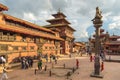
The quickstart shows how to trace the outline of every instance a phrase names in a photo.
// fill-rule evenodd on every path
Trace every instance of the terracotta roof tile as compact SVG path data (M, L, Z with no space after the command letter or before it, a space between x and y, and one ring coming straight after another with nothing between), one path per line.
M51 25L47 25L45 26L46 28L59 27L65 27L66 26L70 28L74 31L77 31L75 29L71 27L67 24L55 24L53 25L52 23Z
M14 21L19 23L24 24L37 29L49 32L54 33L56 33L46 28L44 28L35 24L29 22L15 17L11 16L7 14L4 14L5 19Z
M112 41L108 43L105 44L108 45L120 45L120 41Z
M43 33L38 31L38 32L32 30L26 29L28 28L23 28L9 25L0 24L0 29L14 32L19 33L25 34L28 35L37 36L51 39L59 40L63 40L63 39L49 34Z
M57 12L57 14L52 14L52 16L61 15L64 17L67 17L61 12Z
M68 23L69 24L71 23L69 22L64 18L55 18L53 19L47 20L47 22L58 21L58 20L62 20Z
M0 11L4 10L2 11L8 11L8 7L0 3Z
M111 38L120 38L120 36L114 35L112 36L109 37Z

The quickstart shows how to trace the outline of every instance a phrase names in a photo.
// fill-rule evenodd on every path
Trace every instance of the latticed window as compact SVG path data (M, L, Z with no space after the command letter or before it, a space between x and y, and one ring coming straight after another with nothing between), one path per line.
M53 49L54 51L54 46Z
M23 35L22 41L26 41L26 37L24 36Z
M23 49L21 50L27 50L26 46L25 46L21 48Z
M2 44L1 46L0 44L0 50L4 50L7 51L8 49L8 45L6 45Z
M36 43L39 43L39 38L36 38Z
M13 46L13 50L18 50L18 46Z
M49 47L49 50L53 49L51 48L53 47Z
M48 49L48 47L45 47L45 49Z
M31 46L30 49L33 50L34 50L34 46Z

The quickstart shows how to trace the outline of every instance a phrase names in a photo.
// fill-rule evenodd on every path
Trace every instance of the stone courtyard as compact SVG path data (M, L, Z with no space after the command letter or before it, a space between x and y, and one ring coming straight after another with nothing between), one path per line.
M30 69L23 70L19 68L15 68L10 71L7 73L9 78L8 80L118 80L120 79L119 72L120 74L119 68L120 70L120 63L114 62L105 62L105 68L103 72L102 73L104 76L104 78L96 78L90 77L90 75L93 71L94 67L92 66L94 66L93 62L90 62L89 60L89 56L75 57L70 58L68 56L61 58L58 60L58 64L55 64L53 68L52 67L52 63L45 63L42 65L47 65L48 67L47 71L44 71L44 68L43 71L37 71L36 75L35 76L34 71L37 67L37 65L38 64L34 63L34 67L32 68L28 68ZM74 73L73 72L71 76L67 78L66 74L68 71L72 71L72 68L75 67L75 63L76 59L79 59L79 63L80 65L79 69L77 69ZM50 77L49 73L50 69L52 73ZM63 65L63 64L65 64L65 69Z

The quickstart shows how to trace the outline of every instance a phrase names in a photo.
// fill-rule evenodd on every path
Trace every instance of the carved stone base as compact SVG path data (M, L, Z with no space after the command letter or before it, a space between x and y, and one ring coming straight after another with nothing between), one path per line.
M89 76L91 77L102 78L103 78L103 75L101 74L98 75L93 73Z

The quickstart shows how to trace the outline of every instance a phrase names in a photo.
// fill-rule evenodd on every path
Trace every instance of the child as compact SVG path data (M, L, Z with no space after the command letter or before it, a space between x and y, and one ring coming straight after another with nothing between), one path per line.
M104 69L104 62L102 62L101 65L101 71L105 70Z

